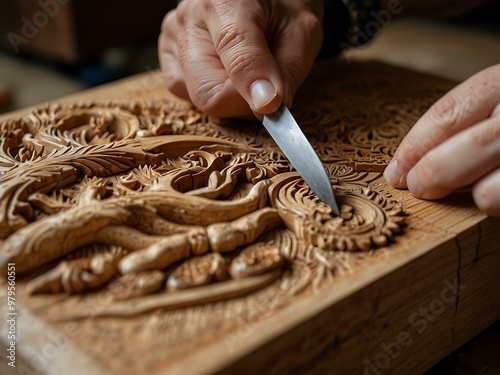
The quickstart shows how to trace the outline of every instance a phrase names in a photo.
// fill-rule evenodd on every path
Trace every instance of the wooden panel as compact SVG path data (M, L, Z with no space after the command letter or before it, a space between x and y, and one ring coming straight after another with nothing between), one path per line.
M287 265L276 281L247 294L236 293L248 280L233 281L233 297L196 304L196 298L206 298L225 287L218 282L190 293L164 292L134 299L132 304L110 301L108 285L95 292L78 295L29 295L27 286L31 279L54 265L48 263L17 279L17 365L49 375L63 373L69 362L81 365L71 373L133 374L140 373L265 373L414 374L422 373L500 317L500 295L495 293L496 277L500 271L500 220L485 216L475 208L469 191L464 190L438 202L421 201L388 186L379 175L400 139L422 112L454 83L372 62L346 64L336 61L322 63L297 98L293 111L329 169L340 202L348 203L347 189L366 204L374 193L373 206L402 218L406 226L388 243L371 236L371 242L356 242L358 252L335 251L332 241L312 243L317 237L302 237L306 227L296 224L292 211L281 211L270 188L269 199L275 204L287 229L275 229L256 240L278 244ZM39 108L35 113L30 108L0 118L4 126L41 129L59 124L52 119L72 119L66 126L88 126L81 118L106 118L105 124L138 122L141 136L127 144L139 155L144 152L152 157L162 150L165 163L183 154L191 149L211 153L201 146L210 143L218 153L238 155L279 152L257 123L220 122L198 113L187 103L175 99L164 88L159 73L152 72L60 100L60 106ZM29 240L16 230L7 236L3 226L0 260L16 259L18 271L35 258L18 253L14 259L10 253L17 244ZM172 136L147 137L161 123L175 125ZM160 301L166 305L128 316L133 309ZM354 212L377 226L377 221L355 205ZM2 283L2 316L6 314L6 286ZM200 223L214 218L218 211L214 209L212 216L189 218ZM270 184L280 186L280 177L291 176L280 171ZM180 198L185 215L191 208L189 199ZM234 222L220 226L229 232L236 227ZM54 221L62 236L71 233ZM180 308L178 295L191 303ZM6 325L2 325L2 343L6 345ZM46 255L59 249L48 248L42 251ZM47 226L43 236L50 236L52 228ZM387 208L403 207L402 214ZM294 199L297 193L291 192L284 199ZM347 239L358 229L354 223ZM79 143L78 133L68 138ZM241 251L240 247L230 255L230 260ZM31 223L21 229L28 233ZM294 204L300 212L300 199ZM381 153L378 140L385 145ZM136 215L143 214L138 205Z

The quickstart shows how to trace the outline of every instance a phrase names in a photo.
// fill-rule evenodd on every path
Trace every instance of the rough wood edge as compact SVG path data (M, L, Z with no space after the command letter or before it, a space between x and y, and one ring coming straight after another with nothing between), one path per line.
M100 366L98 362L93 358L84 352L72 341L77 323L67 323L63 332L52 327L45 321L39 318L21 303L18 299L15 305L18 313L16 317L16 368L6 366L9 372L3 375L17 374L38 375L67 374L78 375L94 374L99 375L113 375ZM8 346L6 342L8 325L4 324L0 326L1 330L0 350L5 354ZM0 290L0 300L6 301L7 297L5 284ZM6 312L7 304L2 302L1 310L3 318L7 316ZM29 322L28 325L22 322Z
M327 288L321 292L310 296L281 311L255 326L252 325L252 334L238 342L238 348L232 353L226 341L217 343L211 346L198 351L184 360L176 363L168 369L168 372L160 371L155 374L174 374L183 373L198 374L217 373L237 364L240 359L247 357L266 344L274 340L280 340L281 336L294 328L311 320L320 313L339 302L351 298L355 298L357 292L373 285L379 280L415 260L441 248L455 241L455 236L444 233L435 233L435 237L421 243L413 251L388 258L386 262L380 262L347 278L336 283L335 287ZM227 353L231 353L232 363L228 362ZM198 363L204 363L203 371L199 368ZM210 357L210 361L205 360Z

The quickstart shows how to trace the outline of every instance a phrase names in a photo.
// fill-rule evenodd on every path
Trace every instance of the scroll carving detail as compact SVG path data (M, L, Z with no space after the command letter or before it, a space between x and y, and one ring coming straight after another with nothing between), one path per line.
M420 112L413 109L410 98L401 98L398 103L383 102L377 111L342 102L340 92L330 91L308 107L299 108L296 115L325 164L341 209L341 217L333 217L330 208L318 200L259 125L217 120L173 102L101 103L42 106L25 117L0 124L0 266L15 261L18 273L29 277L29 293L78 293L107 290L112 292L114 302L103 310L103 314L125 314L127 299L135 299L133 312L143 312L153 308L176 308L240 297L279 284L278 300L283 301L312 287L320 287L325 280L350 269L348 254L389 246L405 225L405 212L401 204L371 182L378 177L400 141ZM326 103L332 98L339 99L348 116L331 110ZM106 250L91 253L97 245ZM352 90L347 86L338 90Z

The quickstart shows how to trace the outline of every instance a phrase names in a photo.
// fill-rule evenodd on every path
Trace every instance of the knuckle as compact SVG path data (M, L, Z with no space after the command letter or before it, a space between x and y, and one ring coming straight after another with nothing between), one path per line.
M240 33L237 26L232 23L228 23L221 28L218 33L216 38L214 42L216 51L219 54L234 49L244 41L244 34Z
M175 16L175 10L168 12L163 19L161 26L161 30L164 32L168 31L169 28L172 23L172 19L177 16Z
M257 49L248 44L245 34L238 31L236 26L232 25L226 25L219 33L215 41L215 49L218 54L227 56L226 70L227 70L229 76L234 76L244 72L249 73L258 68L259 62L259 55L254 51Z
M300 24L301 28L307 36L308 35L313 35L315 36L322 32L322 23L317 16L310 12L306 12L301 15ZM315 39L317 38L313 38L311 39Z
M476 74L463 84L445 95L432 106L429 111L430 118L435 125L447 127L453 132L458 131L467 118L474 117L476 113L485 101L491 100L492 96L497 95L499 91L500 75L500 64L484 70Z
M201 8L208 14L216 13L218 8L225 2L223 2L215 0L202 0L201 3Z
M228 63L227 70L230 77L233 77L243 73L251 75L253 71L258 70L259 66L259 57L257 54L249 52L240 53L234 54L229 58Z
M179 23L179 25L184 26L188 22L192 15L190 15L191 12L189 7L191 4L192 6L191 1L183 1L178 4L178 5L174 12L173 18L175 18L175 21Z
M226 56L224 65L229 76L233 77L243 72L249 74L256 70L258 70L261 65L262 53L259 52L262 46L255 45L255 42L251 43L245 32L241 32L237 26L233 24L226 24L219 32L214 42L215 50L219 56Z
M500 148L500 121L494 121L478 128L470 135L470 140L472 147L484 147L492 145L496 146L497 152Z
M437 125L441 126L445 126L450 128L454 128L458 122L460 115L460 108L461 106L458 99L454 93L449 93L437 101L429 110L429 115L432 122Z
M171 37L175 34L179 26L177 21L178 15L177 17L178 12L175 10L168 12L163 19L161 26L161 30L162 34Z

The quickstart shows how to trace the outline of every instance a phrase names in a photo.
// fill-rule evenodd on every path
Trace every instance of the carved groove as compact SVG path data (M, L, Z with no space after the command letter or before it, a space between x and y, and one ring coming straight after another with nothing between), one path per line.
M332 111L325 103L339 94L330 92L312 106L300 108L296 116L325 164L342 211L341 217L332 217L330 209L318 200L258 124L225 123L214 120L192 108L187 109L173 102L104 103L43 106L24 118L0 124L0 260L2 271L8 262L15 262L18 275L28 274L55 261L59 264L32 280L28 288L31 293L79 293L97 289L113 291L113 302L102 314L128 314L116 300L136 298L138 303L131 312L142 312L155 308L179 308L252 294L247 298L255 298L275 284L281 289L280 301L321 286L335 275L350 272L350 257L343 252L364 252L387 246L403 231L405 214L402 205L370 183L378 177L419 111L410 110L411 100L402 99L399 103L382 103L373 121L373 112L345 104L347 116ZM93 255L78 255L98 245L109 250ZM157 293L140 303L143 295Z

